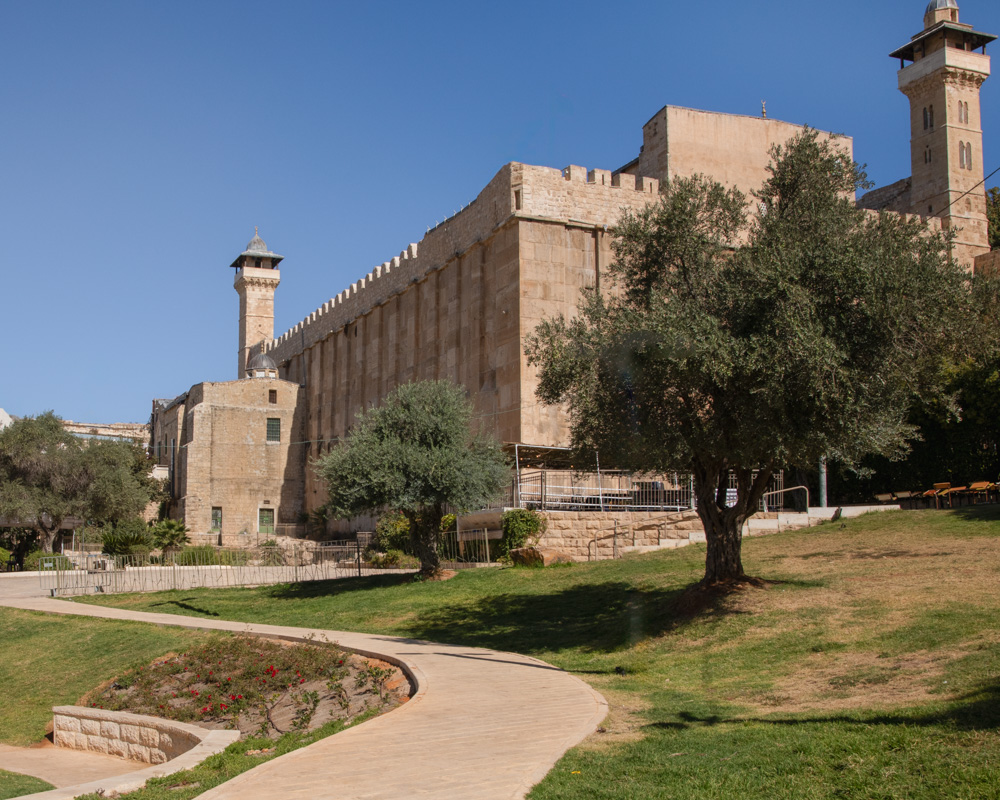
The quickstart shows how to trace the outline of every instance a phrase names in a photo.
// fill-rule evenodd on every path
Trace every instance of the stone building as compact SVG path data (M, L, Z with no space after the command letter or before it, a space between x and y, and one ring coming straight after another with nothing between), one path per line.
M524 339L544 317L574 314L582 287L599 285L612 255L608 230L625 209L640 209L655 199L661 182L701 172L748 193L766 180L770 149L797 134L802 127L782 121L665 106L644 125L638 157L615 171L571 165L561 170L518 163L505 164L471 204L330 299L289 330L274 338L273 313L281 259L256 235L233 263L240 310L237 381L197 385L176 400L154 402L152 441L161 463L170 465L175 511L195 531L220 530L223 538L272 531L268 519L289 525L324 503L324 488L307 465L346 434L357 412L378 402L397 385L419 379L451 379L467 387L479 425L507 444L557 446L569 443L568 423L560 408L542 406L535 398L536 374L524 357ZM900 60L899 84L911 101L912 177L863 196L863 207L924 215L935 229L957 229L954 257L971 268L995 264L987 246L983 178L979 87L990 71L985 46L995 38L959 21L956 0L933 0L927 8L923 30L892 55ZM266 437L271 420L280 420L283 439L271 443ZM853 158L852 139L836 136L836 145Z

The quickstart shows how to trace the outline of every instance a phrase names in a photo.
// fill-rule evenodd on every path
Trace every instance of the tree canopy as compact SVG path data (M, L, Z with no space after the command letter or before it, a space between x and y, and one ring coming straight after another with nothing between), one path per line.
M446 381L424 381L402 385L387 396L381 405L359 414L355 424L344 441L314 463L318 475L325 480L329 493L329 512L345 518L357 514L392 509L404 514L409 522L411 542L424 574L431 575L439 571L438 543L441 521L448 506L460 511L478 508L495 498L510 477L509 467L497 441L473 433L472 407L462 388Z
M889 213L873 214L854 207L854 190L867 186L863 172L833 143L808 129L782 147L773 148L768 180L754 195L752 212L747 197L702 176L676 179L662 186L659 201L638 212L626 212L613 231L614 262L609 268L609 286L585 291L576 318L543 320L525 348L530 362L538 366L538 398L547 403L567 402L575 447L600 450L602 463L639 471L690 470L694 475L697 509L708 538L705 584L745 579L740 554L742 524L754 513L775 469L814 466L823 455L852 464L867 453L900 454L913 431L906 414L914 398L940 395L942 360L958 346L972 303L964 271L947 261L947 241L915 220ZM735 503L729 504L730 471L738 484Z
M143 447L135 443L105 440L81 440L65 430L59 417L50 411L38 416L19 419L0 432L0 518L8 525L17 525L35 532L43 549L50 551L63 522L72 516L100 524L114 523L140 514L158 491L158 484L150 475L149 463Z
M994 187L986 191L988 230L989 245L991 250L995 250L1000 249L1000 188Z

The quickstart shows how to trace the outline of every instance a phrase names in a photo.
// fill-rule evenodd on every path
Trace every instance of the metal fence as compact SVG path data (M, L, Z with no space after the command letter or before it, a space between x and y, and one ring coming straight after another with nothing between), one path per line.
M286 546L265 546L237 548L194 547L152 558L148 556L113 556L84 553L70 557L63 555L42 558L39 565L41 587L53 596L92 593L119 593L201 588L226 588L336 579L371 575L414 572L416 568L373 563L365 554L365 541L342 540L322 542L301 542ZM469 531L444 535L439 549L443 567L460 569L492 563L487 531Z
M651 477L638 478L627 472L579 472L567 470L540 470L529 472L523 471L513 479L511 486L497 506L557 511L624 511L673 512L694 509L696 505L692 475L684 473L672 473ZM785 499L783 492L783 473L777 471L769 483L770 508L777 509ZM733 503L736 495L736 477L731 473L729 482Z

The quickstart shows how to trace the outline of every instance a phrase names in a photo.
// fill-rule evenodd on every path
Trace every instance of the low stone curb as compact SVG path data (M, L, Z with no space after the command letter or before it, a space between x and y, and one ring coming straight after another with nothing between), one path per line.
M78 722L93 721L109 733L113 733L107 725L117 725L119 735L123 726L137 731L157 731L159 743L167 744L162 738L165 734L173 744L167 745L167 751L171 751L177 739L195 740L194 744L172 759L132 773L22 796L14 800L70 800L81 795L101 792L105 794L129 792L142 788L148 780L195 767L210 756L221 752L240 737L239 731L226 730L208 730L187 724L154 717L73 706L62 706L53 708L56 718L74 719ZM89 738L92 734L72 733ZM94 752L108 753L110 751L98 749ZM89 747L79 748L72 748L95 750Z

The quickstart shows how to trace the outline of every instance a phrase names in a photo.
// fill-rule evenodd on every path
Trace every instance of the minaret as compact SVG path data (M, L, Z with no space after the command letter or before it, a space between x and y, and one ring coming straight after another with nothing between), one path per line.
M260 349L262 342L270 343L274 336L274 293L280 282L280 272L276 266L284 257L268 250L266 243L260 238L255 227L255 235L246 248L230 265L237 270L234 285L240 297L239 326L238 378L244 378L251 352Z
M983 141L980 111L980 87L990 74L990 58L985 53L986 45L997 38L959 22L959 8L956 0L932 0L925 11L924 30L912 37L910 42L889 55L900 59L899 88L910 100L912 182L910 212L941 218L944 229L957 229L953 256L958 263L971 267L974 257L989 250L984 188L980 185L984 177Z

